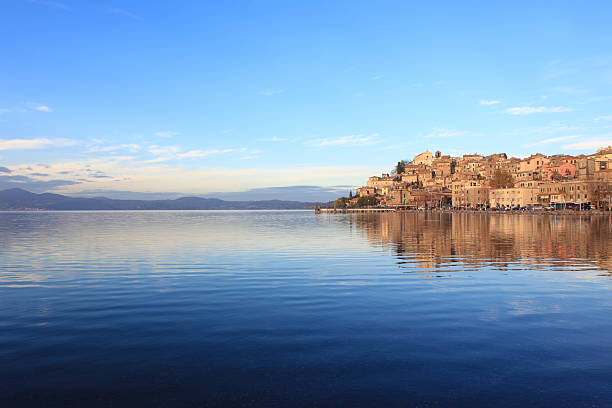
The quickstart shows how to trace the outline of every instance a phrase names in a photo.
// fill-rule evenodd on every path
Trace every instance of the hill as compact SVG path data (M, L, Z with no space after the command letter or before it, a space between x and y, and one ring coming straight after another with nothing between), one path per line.
M190 197L184 197L172 200L131 200L109 199L104 197L86 198L77 198L58 194L46 193L39 194L16 188L0 191L0 210L243 210L266 209L309 209L320 203L313 203L293 201L272 200L250 201L228 201L212 198Z

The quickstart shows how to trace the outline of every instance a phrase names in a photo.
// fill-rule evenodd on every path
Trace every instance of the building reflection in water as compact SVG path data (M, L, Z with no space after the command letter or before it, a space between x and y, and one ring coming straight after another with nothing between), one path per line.
M399 265L417 272L437 272L459 270L475 270L490 268L505 270L520 269L556 269L569 270L602 269L608 277L612 272L612 220L606 216L586 216L482 214L416 212L369 214L351 216L350 223L366 234L369 243L389 248L396 253Z

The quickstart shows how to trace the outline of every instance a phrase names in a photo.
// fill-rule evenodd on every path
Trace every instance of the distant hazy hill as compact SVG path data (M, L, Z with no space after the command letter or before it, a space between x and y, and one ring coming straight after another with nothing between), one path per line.
M307 209L311 208L318 203L312 203L292 201L271 200L257 201L227 201L211 198L187 197L171 200L126 200L110 199L102 197L88 198L78 198L48 193L38 194L17 188L0 191L0 210L38 209L43 210L220 210L271 209Z

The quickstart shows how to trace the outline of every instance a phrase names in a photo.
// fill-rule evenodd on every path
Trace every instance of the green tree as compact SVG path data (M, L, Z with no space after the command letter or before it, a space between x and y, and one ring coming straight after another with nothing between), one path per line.
M352 190L349 191L349 195L348 197L350 201L353 197Z
M391 173L395 175L399 175L403 173L405 170L405 168L408 163L406 160L401 160L403 161L399 161Z
M346 197L342 197L337 199L334 201L334 208L337 209L345 208L348 200Z
M378 200L373 196L366 196L364 197L360 197L357 202L357 206L359 207L363 207L374 206L378 204Z

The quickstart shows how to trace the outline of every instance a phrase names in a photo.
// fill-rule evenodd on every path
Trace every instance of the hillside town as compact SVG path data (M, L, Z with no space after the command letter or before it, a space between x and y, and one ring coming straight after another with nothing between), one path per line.
M370 177L365 185L357 189L356 195L334 201L334 208L374 206L400 209L421 208L504 209L591 209L609 210L612 205L612 147L608 146L588 155L575 156L563 154L549 156L537 153L524 158L508 157L504 152L485 156L478 154L468 154L458 157L426 151L418 155L411 161L400 161L391 173Z

